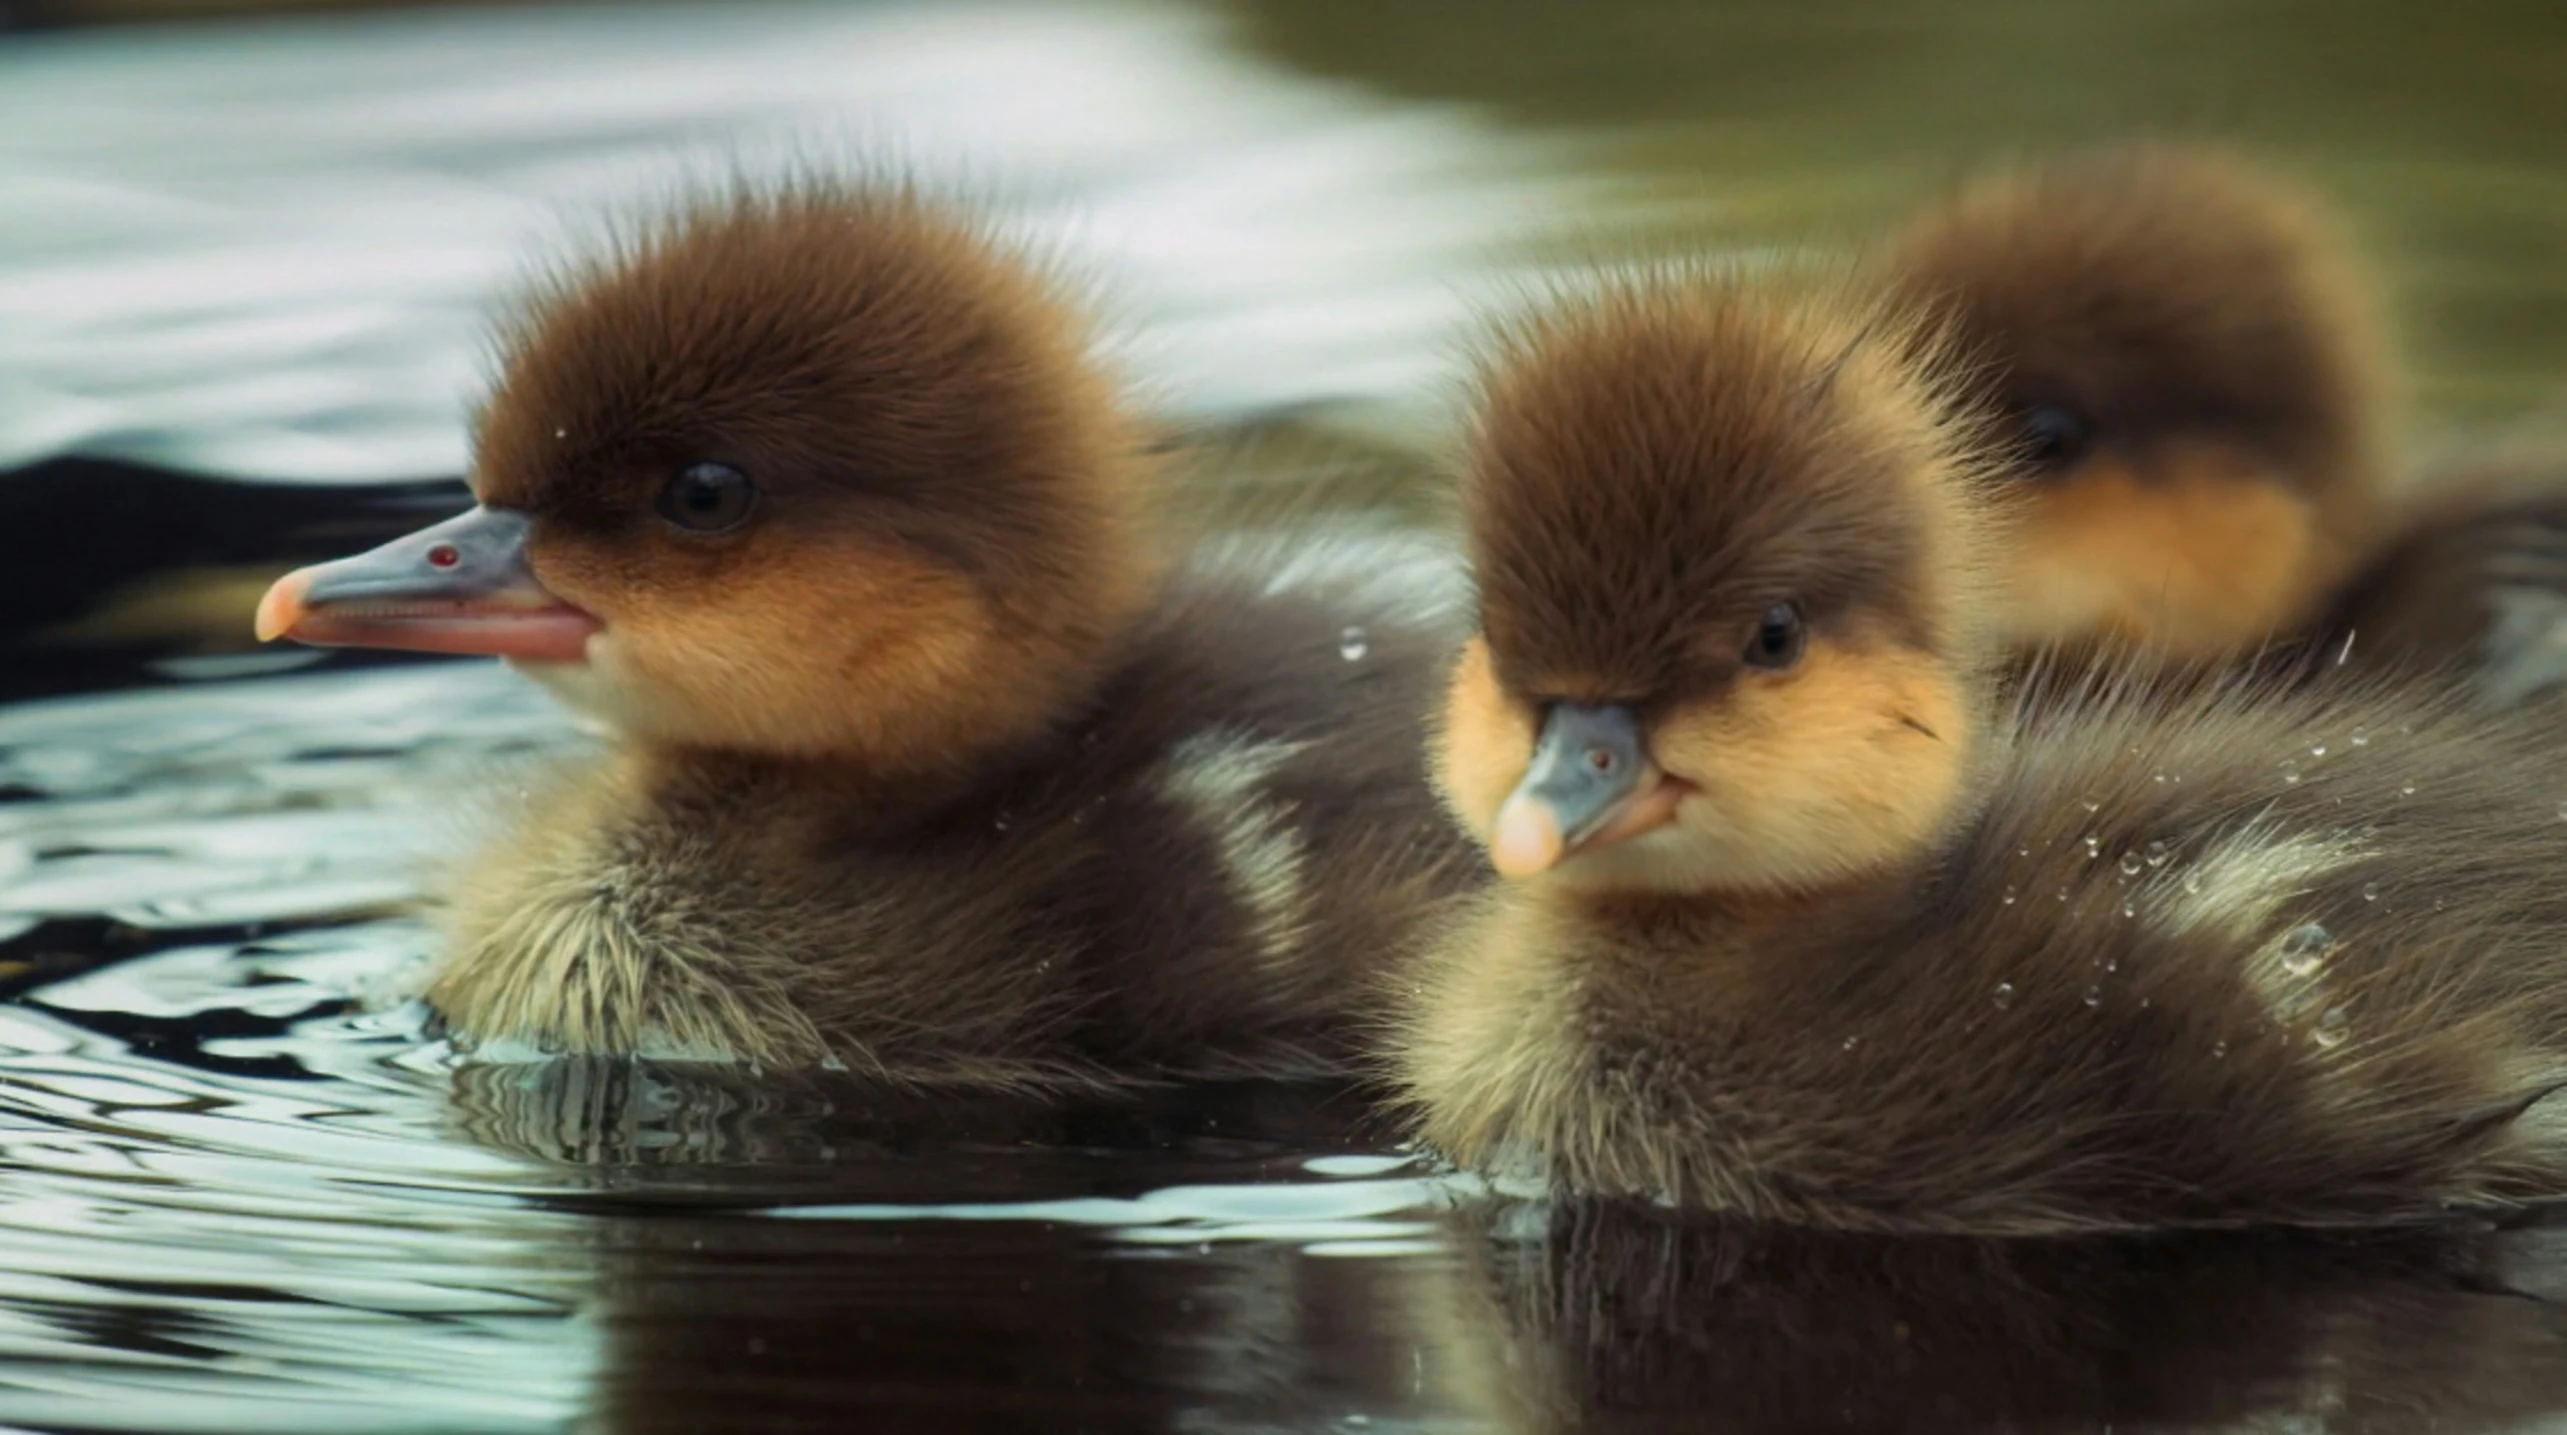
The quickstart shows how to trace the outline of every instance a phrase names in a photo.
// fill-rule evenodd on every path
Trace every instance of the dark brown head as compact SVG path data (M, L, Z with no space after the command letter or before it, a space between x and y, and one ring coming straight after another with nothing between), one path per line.
M289 577L262 622L309 640L501 653L639 737L670 744L857 761L890 773L945 769L1026 733L1084 684L1150 581L1139 448L1117 397L1091 367L1078 314L1040 275L975 222L897 186L844 183L734 192L686 206L548 284L502 337L503 369L476 431L474 515L372 554Z
M2320 208L2276 180L2216 154L2145 145L2079 156L1982 180L1908 225L1879 257L1879 272L1900 296L1938 308L1952 325L1955 347L1978 368L1976 402L2029 494L2010 574L2018 644L2117 638L2185 659L2254 643L2306 619L2370 535L2385 478L2386 365L2369 291Z
M1520 325L1485 376L1463 496L1482 624L1457 669L1437 756L1447 798L1509 876L1562 868L1600 885L1687 889L1814 885L1911 847L1945 821L1969 745L1982 640L1973 566L1982 543L1979 472L1956 438L1914 332L1837 294L1717 278L1626 281Z

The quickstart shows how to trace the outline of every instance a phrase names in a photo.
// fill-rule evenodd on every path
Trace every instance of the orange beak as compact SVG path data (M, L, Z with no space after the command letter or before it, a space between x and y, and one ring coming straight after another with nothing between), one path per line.
M1628 708L1559 703L1547 712L1527 774L1501 807L1492 829L1489 851L1501 876L1517 880L1547 871L1571 855L1627 840L1672 822L1686 786L1660 772L1648 757L1637 717Z
M518 512L477 507L457 517L353 557L299 569L278 580L265 594L255 615L256 634L263 642L285 638L315 646L360 647L570 663L584 660L588 638L602 626L594 617L554 596L536 580L526 559L529 518Z

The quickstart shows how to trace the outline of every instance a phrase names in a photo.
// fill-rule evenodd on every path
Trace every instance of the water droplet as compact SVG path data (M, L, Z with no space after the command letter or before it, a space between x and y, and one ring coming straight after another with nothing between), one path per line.
M2168 846L2164 841L2152 841L2144 848L2144 859L2147 866L2153 869L2163 867L2171 856Z
M2567 821L2567 803L2561 803L2557 809L2558 815L2562 821Z
M2124 876L2137 876L2143 868L2142 860L2137 853L2126 853L2120 858L2119 867Z
M2412 781L2408 781L2401 784L2399 791L2400 797L2411 797L2417 792L2417 785Z
M2379 895L2379 885L2375 882L2365 883L2361 889L2362 898L2367 902L2377 902Z
M2083 997L2084 1004L2090 1008L2100 1007L2102 996L2100 987L2096 985L2089 985L2085 990Z
M2015 905L2017 901L2017 893L2015 888L2010 885L2003 891L2001 898L2002 903L2007 906Z
M2332 936L2322 924L2306 923L2287 932L2280 942L2280 960L2283 967L2293 977L2308 977L2321 966L2333 944Z
M2350 1037L2349 1018L2346 1008L2340 1005L2330 1008L2323 1014L2312 1032L2312 1039L2320 1048L2331 1049L2341 1045Z
M1842 1049L1849 1052L1855 1050L1859 1043L1859 1036L1847 1036L1842 1045Z
M2200 872L2196 869L2188 869L2181 879L2182 890L2189 895L2197 895L2202 891L2204 883Z
M2296 785L2301 779L2300 768L2294 759L2283 759L2278 766L2282 778L2286 785Z
M1369 642L1367 632L1361 627L1349 626L1341 634L1338 650L1344 661L1353 662L1362 660L1369 653Z
M568 434L566 427L557 427L553 432L553 437L557 440L562 440L567 438Z
M2099 812L2100 808L2099 800L2088 799L2083 802L2084 810L2091 815Z
M2328 749L2324 743L2312 745L2310 752L2312 758L2324 758Z
M2224 1039L2215 1042L2211 1052L2213 1059L2224 1059L2228 1052L2228 1044Z
M2071 888L2063 884L2057 891L2057 900L2063 904L2069 901Z
M2168 774L2160 770L2153 775L2153 782L2157 785L2163 786L2169 782Z
M2348 740L2351 747L2358 748L2367 746L2370 740L2369 736L2365 728L2357 726L2351 732Z
M995 831L1004 832L1009 831L1010 823L1008 817L1003 814L993 818L993 827Z
M2018 858L2028 858L2030 854L2030 849L2028 844L2018 847Z
M2121 914L2126 918L2135 918L2136 914L2135 899L2125 899L2121 909Z
M2011 982L2001 981L1994 988L1994 1002L1998 1009L2002 1010L2011 1006L2014 997L2015 989Z
M2118 969L2118 958L2107 958L2102 963L2103 969L2107 974L2116 973Z
M2083 839L2088 860L2093 860L2100 856L2100 840L2098 836L2090 835Z

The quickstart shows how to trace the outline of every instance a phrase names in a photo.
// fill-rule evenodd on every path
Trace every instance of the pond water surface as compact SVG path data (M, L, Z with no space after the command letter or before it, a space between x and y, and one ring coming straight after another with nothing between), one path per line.
M2385 264L2418 376L2418 442L2547 423L2567 362L2567 11L2488 5L2399 13L2278 3L1601 5L1276 3L1244 6L722 5L432 11L0 36L0 460L15 516L0 535L0 1097L0 1424L94 1430L2374 1430L2567 1428L2567 1248L2547 1226L2366 1239L1996 1244L1815 1239L1501 1201L1400 1151L1351 1092L1245 1085L1073 1108L916 1100L704 1070L460 1059L395 992L432 948L407 909L471 829L471 796L585 740L534 692L494 668L254 652L243 630L258 587L290 563L351 549L455 503L482 318L548 238L691 167L884 152L973 185L1098 276L1115 309L1114 355L1179 431L1273 480L1362 465L1394 512L1428 466L1472 307L1601 232L1738 252L1849 240L1971 163L2134 131L2243 137L2338 193Z

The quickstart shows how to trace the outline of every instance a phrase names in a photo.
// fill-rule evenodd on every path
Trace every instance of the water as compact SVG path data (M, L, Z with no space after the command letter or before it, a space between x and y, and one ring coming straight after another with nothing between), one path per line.
M2307 977L2316 973L2324 963L2333 948L2333 936L2322 924L2306 923L2285 932L2278 945L2280 965L2292 977Z
M1854 234L1990 155L2143 129L2241 135L2328 185L2387 259L2419 375L2423 438L2539 422L2567 369L2562 15L2529 5L2444 13L2429 27L2343 7L1904 5L1364 5L1305 0L1235 6L758 5L431 12L24 35L0 45L0 457L15 504L0 575L1 692L0 771L0 1425L108 1430L1609 1430L1650 1428L2513 1429L2567 1411L2567 1248L2545 1227L2421 1237L2010 1244L1802 1238L1504 1199L1409 1156L1354 1092L1244 1085L1094 1107L896 1100L841 1083L611 1064L459 1062L402 994L434 944L410 906L480 823L474 800L587 739L500 671L253 651L242 632L257 588L290 562L348 551L453 506L481 312L541 239L711 153L744 162L885 144L1001 196L1009 221L1097 275L1116 320L1112 353L1183 437L1249 481L1359 483L1392 510L1419 498L1474 308L1600 234L1743 253Z

